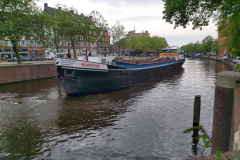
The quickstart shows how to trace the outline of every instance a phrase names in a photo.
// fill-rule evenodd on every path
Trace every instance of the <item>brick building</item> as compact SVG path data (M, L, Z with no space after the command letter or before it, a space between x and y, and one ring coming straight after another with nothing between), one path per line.
M224 56L224 54L228 54L228 55L232 56L232 54L228 52L225 48L221 46L223 42L224 38L224 37L221 36L219 32L218 34L219 48L219 56Z
M26 40L24 36L18 41L20 48L21 49L18 49L20 56L31 56L33 57L38 56L45 55L45 51L41 42L39 41L35 41L34 39ZM12 45L10 41L6 39L7 40L0 40L0 60L5 59L13 58L15 54L13 50L13 49Z
M88 52L93 45L95 41L90 41L90 43L89 44L86 40L85 42L84 38L80 35L79 34L81 41L76 43L75 45L76 55L78 56L87 54L86 53L86 49ZM65 54L70 53L72 56L73 57L74 52L72 48L71 41L67 38L62 38L58 43L58 50L57 52L61 54ZM91 52L91 55L96 55L98 54L102 55L106 54L110 54L111 50L110 49L110 40L108 45L103 43L102 44L98 41L94 46ZM48 12L50 15L55 16L54 8L50 7L49 7L47 3L44 3L44 10ZM85 17L88 18L92 18L90 17ZM83 14L80 15L84 16ZM62 8L57 8L60 9ZM96 39L97 41L97 36Z

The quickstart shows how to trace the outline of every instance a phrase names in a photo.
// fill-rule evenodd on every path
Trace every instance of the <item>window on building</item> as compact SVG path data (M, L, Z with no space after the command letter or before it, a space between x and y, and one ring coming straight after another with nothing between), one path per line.
M76 41L75 46L79 46L79 42L77 42Z
M27 41L25 40L21 40L21 46L27 46Z
M37 46L41 47L42 46L42 42L41 41L37 41Z
M21 37L25 37L26 36L26 32L23 32L23 36Z
M86 49L81 49L81 54L86 54Z
M84 46L84 42L80 42L80 46Z
M80 39L83 40L83 36L80 36Z
M64 46L68 46L68 41L64 40Z
M93 54L97 54L97 53L96 49L92 49L91 53Z
M31 46L35 46L35 41L31 40L29 42L30 47Z
M58 45L62 45L61 41L58 41Z
M85 46L88 47L88 43L86 42L85 41Z
M7 40L3 40L3 44L4 46L8 46L8 41Z

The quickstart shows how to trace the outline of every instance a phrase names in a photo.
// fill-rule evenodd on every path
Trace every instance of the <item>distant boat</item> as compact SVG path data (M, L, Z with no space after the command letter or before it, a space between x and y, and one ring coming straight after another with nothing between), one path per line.
M159 54L160 57L155 59L129 60L113 60L113 57L88 57L88 61L84 60L79 60L59 58L55 58L55 64L57 68L57 75L61 82L66 94L70 96L74 95L89 94L94 93L107 92L120 89L134 85L143 82L152 78L160 76L170 72L173 72L179 70L185 61L183 54L178 53L178 48L174 47L170 47L162 49L162 53Z

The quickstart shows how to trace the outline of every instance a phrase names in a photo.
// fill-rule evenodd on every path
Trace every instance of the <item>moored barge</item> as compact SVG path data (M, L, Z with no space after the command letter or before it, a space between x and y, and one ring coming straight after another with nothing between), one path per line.
M113 60L108 57L89 57L88 61L83 59L79 60L59 58L55 58L55 63L57 70L58 77L61 81L66 94L70 96L75 95L98 93L103 92L107 92L120 89L131 86L168 73L178 71L181 67L185 61L184 56L179 54L178 49L173 47L163 49L159 56L159 58L155 59L133 60Z

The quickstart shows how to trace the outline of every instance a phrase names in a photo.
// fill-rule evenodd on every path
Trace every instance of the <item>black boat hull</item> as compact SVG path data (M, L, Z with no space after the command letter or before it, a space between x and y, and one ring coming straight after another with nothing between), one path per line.
M57 66L57 71L63 87L67 95L71 96L75 95L88 94L104 92L107 92L120 89L134 85L148 80L155 77L161 76L170 72L174 72L179 70L183 64L185 60L183 60L176 63L158 67L152 68L143 69L135 70L125 70L121 69L117 70L108 70L107 72L95 71L83 70L65 69L60 66Z

